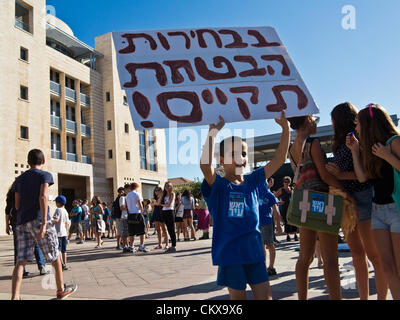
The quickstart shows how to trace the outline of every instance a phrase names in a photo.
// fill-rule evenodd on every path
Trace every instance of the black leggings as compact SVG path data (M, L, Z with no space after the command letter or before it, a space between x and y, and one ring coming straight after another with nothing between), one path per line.
M175 228L174 224L175 224L174 218L174 214L173 210L162 210L161 213L161 218L162 222L166 224L171 240L172 244L172 247L176 247L176 237Z

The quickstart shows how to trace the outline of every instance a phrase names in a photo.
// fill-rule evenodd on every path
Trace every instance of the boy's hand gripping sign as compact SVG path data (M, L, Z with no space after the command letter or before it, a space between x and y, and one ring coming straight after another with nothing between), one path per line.
M318 113L318 109L275 30L270 27L257 27L255 28L221 28L118 32L113 32L113 39L116 51L119 76L122 88L126 91L135 129L168 128L170 121L176 121L178 127L214 124L221 114L226 122L276 118L280 117L281 111L285 109L286 117L290 117Z

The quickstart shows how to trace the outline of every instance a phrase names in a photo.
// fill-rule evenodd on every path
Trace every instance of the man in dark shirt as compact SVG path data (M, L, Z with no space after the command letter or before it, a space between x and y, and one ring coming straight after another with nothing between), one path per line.
M55 270L55 274L57 289L57 299L63 299L76 291L77 285L66 286L63 282L62 266L58 249L58 241L57 232L50 218L48 203L48 189L54 182L51 174L41 170L45 162L44 154L40 150L34 149L29 152L28 157L28 163L31 168L16 179L15 184L15 207L17 211L17 221L16 232L18 248L17 262L13 272L12 283L12 299L16 300L20 299L20 289L22 281L23 270L27 263L33 259L33 251L37 241L47 261L51 263Z

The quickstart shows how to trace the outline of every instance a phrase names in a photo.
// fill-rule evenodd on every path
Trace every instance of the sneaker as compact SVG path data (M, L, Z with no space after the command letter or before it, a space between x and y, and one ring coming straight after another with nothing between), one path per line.
M84 244L84 242L85 241L82 240L78 241L77 245L78 244Z
M67 265L63 265L62 268L65 272L66 271L70 269Z
M134 247L129 247L128 249L130 253L134 253L138 250Z
M267 271L269 276L272 276L277 275L276 269L274 268L268 268Z
M40 269L40 275L46 275L50 273L43 265Z
M287 235L286 241L289 242L291 241L291 239L289 235Z
M184 239L185 242L190 241L190 240L191 239L188 238Z
M78 288L76 284L71 284L73 285L64 285L64 290L62 291L57 291L57 300L62 300L66 298L75 292L77 289Z
M119 244L116 248L116 250L122 250L123 249Z
M23 274L23 278L28 278L30 276L30 272L25 271Z
M196 241L198 239L195 237L191 240Z
M167 253L172 253L176 252L176 248L174 247L170 247L164 252Z
M129 253L130 251L128 247L124 247L123 249L123 253Z
M139 246L139 247L138 251L147 253L148 251L149 253L149 250L143 246Z

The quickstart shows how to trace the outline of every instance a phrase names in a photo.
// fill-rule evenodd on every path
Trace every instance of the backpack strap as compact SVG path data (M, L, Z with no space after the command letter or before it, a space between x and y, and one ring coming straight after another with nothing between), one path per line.
M400 136L398 135L396 135L392 137L386 142L386 146L389 146L393 140L397 139L395 138L400 138Z

